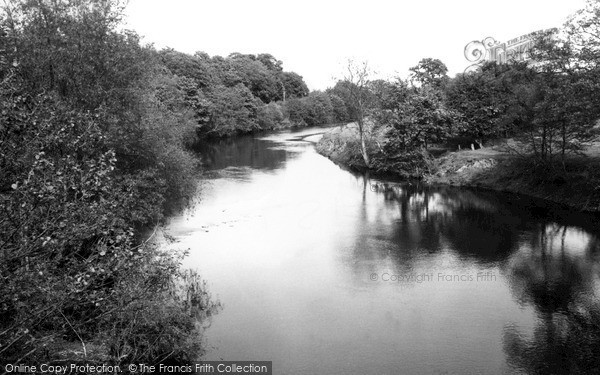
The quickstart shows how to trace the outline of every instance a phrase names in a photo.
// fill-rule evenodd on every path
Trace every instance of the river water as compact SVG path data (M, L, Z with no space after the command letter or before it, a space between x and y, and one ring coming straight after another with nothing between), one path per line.
M201 154L206 166L198 202L169 222L168 231L177 241L174 246L191 250L185 265L197 268L223 306L206 333L206 360L272 360L275 374L421 374L590 373L591 368L600 371L600 242L597 218L535 206L533 201L519 196L446 187L432 187L383 181L350 173L315 152L314 145L323 129L309 129L227 140L203 146Z

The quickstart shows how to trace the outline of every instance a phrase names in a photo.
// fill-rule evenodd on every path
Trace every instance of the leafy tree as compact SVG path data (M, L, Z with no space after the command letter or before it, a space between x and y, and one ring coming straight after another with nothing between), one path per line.
M401 80L397 80L393 82L382 80L375 80L370 83L374 104L376 111L380 110L393 109L399 104L405 102L410 91L407 83Z
M203 90L220 83L220 80L215 71L215 69L209 58L198 53L193 56L170 49L164 49L159 52L160 61L174 74L180 77L184 77L193 81L198 88Z
M281 73L283 72L282 61L278 60L273 56L270 54L266 53L262 53L257 55L256 59L260 62L270 71L276 73Z
M307 96L309 94L309 90L307 86L302 77L296 73L292 72L281 72L281 83L283 86L286 98L299 98Z
M447 82L449 78L447 75L448 70L445 64L440 59L424 58L414 67L410 67L411 75L411 81L416 82L420 85L426 86L429 85L438 88L442 88Z
M332 106L332 115L335 122L348 122L349 120L346 103L345 104L344 100L337 95L327 90Z
M330 99L328 95L319 91L314 91L309 94L309 96L303 100L308 109L308 120L306 121L309 126L315 126L333 123L333 107Z
M595 1L588 1L585 7L568 20L562 30L555 35L548 33L540 35L531 55L538 62L534 67L537 73L536 84L541 94L534 108L535 116L528 129L529 143L538 159L543 162L551 162L555 154L559 155L564 169L566 156L570 153L576 153L582 151L584 147L597 138L597 132L593 125L600 116L600 67L598 63L600 55L600 38L596 33L600 28L600 5Z
M7 24L9 34L11 58L19 63L19 71L32 91L51 90L87 109L94 109L101 105L119 112L123 104L135 101L130 88L142 79L145 73L143 61L148 58L147 51L140 47L138 35L128 32L118 33L112 32L120 20L120 15L123 5L121 1L106 0L94 2L88 0L44 2L46 1L9 2L5 9L8 15Z
M284 109L280 104L275 102L272 102L259 108L257 116L258 116L258 124L261 129L269 130L276 129L289 126L288 122L290 121L285 118Z
M211 117L208 127L204 132L209 135L221 136L238 133L249 132L258 129L258 123L257 114L260 101L252 95L251 91L241 83L233 87L217 86L211 92L210 97L212 104L210 109Z
M303 127L308 125L306 120L309 116L308 109L301 98L291 98L285 102L284 106L285 110L285 114L293 126Z
M422 147L426 149L430 144L443 141L450 133L452 124L454 119L453 112L446 107L435 88L430 86L425 86L420 88L410 87L406 82L398 81L390 87L380 101L380 109L375 111L374 118L380 124L388 128L386 149L388 153L394 154L411 151Z
M484 66L480 71L461 74L449 82L445 91L448 105L457 115L455 133L471 138L482 147L488 140L507 135L511 128L511 123L508 119L507 114L514 98L511 84L508 77L506 68L491 63Z
M352 84L346 80L340 80L336 82L333 88L327 90L330 96L334 95L340 98L343 102L345 106L345 112L347 117L347 121L354 121L354 118L356 118L356 108L352 104L351 88Z
M232 64L232 68L239 74L242 82L252 93L255 96L266 103L282 98L282 95L279 80L277 76L279 72L278 70L271 70L253 55L231 54L228 58ZM268 65L272 67L273 63L268 60ZM265 55L262 55L264 60Z

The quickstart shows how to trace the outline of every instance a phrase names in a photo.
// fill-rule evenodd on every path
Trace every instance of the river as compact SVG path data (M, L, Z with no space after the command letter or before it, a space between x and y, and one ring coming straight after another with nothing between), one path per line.
M171 218L167 230L177 241L173 246L190 250L186 265L197 269L224 306L206 332L207 360L272 360L275 374L434 374L575 373L593 368L600 372L600 238L594 217L534 206L535 202L520 196L447 187L436 187L388 182L350 173L315 152L314 145L323 129L308 129L224 140L202 147L201 156L206 164L198 201L178 216Z

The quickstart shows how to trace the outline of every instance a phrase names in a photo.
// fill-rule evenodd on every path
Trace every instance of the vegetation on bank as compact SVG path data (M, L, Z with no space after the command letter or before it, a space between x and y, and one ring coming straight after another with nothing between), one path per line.
M402 155L405 159L398 158L400 165L392 163L389 159L380 160L377 143L385 142L385 133L374 135L370 133L373 147L371 168L367 168L361 156L358 129L353 123L332 130L325 134L316 145L317 151L337 163L358 172L370 171L382 177L392 177L404 179L422 179L425 183L480 188L522 194L549 201L581 211L600 211L600 151L598 143L588 148L583 155L573 156L566 160L565 172L557 174L553 166L537 163L530 157L519 157L512 152L517 145L514 139L492 141L488 146L473 150L468 147L462 150L443 148L432 148L420 155Z
M354 121L366 124L354 130L337 131L322 138L317 148L322 153L341 163L355 168L399 175L406 178L426 178L432 182L457 183L463 185L477 185L529 194L568 204L579 209L600 211L600 177L597 172L598 155L595 142L599 136L600 100L600 7L595 1L588 1L586 7L568 20L558 33L544 33L538 36L535 47L530 51L534 63L510 62L506 64L486 63L474 71L459 74L453 78L448 77L445 65L438 59L423 59L412 69L410 80L382 81L368 81L352 79L361 76L365 69L355 70L344 83L354 87ZM456 152L462 149L484 149L479 154L490 152L489 145L504 142L503 150L488 160L471 151Z
M159 224L174 202L183 202L195 193L196 158L186 150L186 144L195 138L196 122L178 78L162 64L159 53L149 47L141 46L137 34L118 30L124 4L115 0L79 0L71 1L7 1L0 12L0 224L0 363L52 363L58 361L100 361L111 364L173 362L191 360L201 353L202 322L219 308L196 273L180 269L181 254L166 252L141 237L141 232Z
M266 130L321 125L349 121L347 106L343 98L345 94L343 88L331 89L326 92L316 91L310 92L301 76L293 72L283 71L282 62L269 54L261 54L257 55L234 53L224 58L219 56L211 57L205 53L200 52L190 55L168 49L158 52L158 58L175 76L176 84L183 94L183 101L194 117L198 137L223 137Z

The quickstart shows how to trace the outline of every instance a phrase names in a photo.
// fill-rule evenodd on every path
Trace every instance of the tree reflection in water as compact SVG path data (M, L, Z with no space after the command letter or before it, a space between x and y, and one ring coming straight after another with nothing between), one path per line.
M600 303L599 299L600 271L598 260L600 249L598 238L587 236L582 231L553 223L539 224L539 230L509 259L508 272L511 276L511 286L514 295L521 305L530 305L534 307L538 316L537 325L531 335L527 335L514 325L507 325L504 335L504 347L510 364L517 370L530 374L583 374L600 373Z
M533 332L508 322L503 333L503 344L508 363L514 372L531 374L600 373L600 238L590 233L597 233L597 217L584 215L564 215L560 209L538 206L539 202L516 196L500 197L496 194L487 195L449 187L435 187L417 184L399 184L371 181L363 177L363 201L368 200L366 188L383 197L389 208L379 210L370 220L376 227L378 222L394 220L393 233L385 233L381 236L394 238L397 248L384 254L379 254L380 258L390 257L397 273L411 270L418 257L433 256L442 251L450 251L465 263L492 267L496 265L507 280L514 298L521 307L531 307L535 310L536 320ZM355 246L355 257L378 256L364 251L369 246L362 235ZM389 209L390 205L397 209L392 213Z

